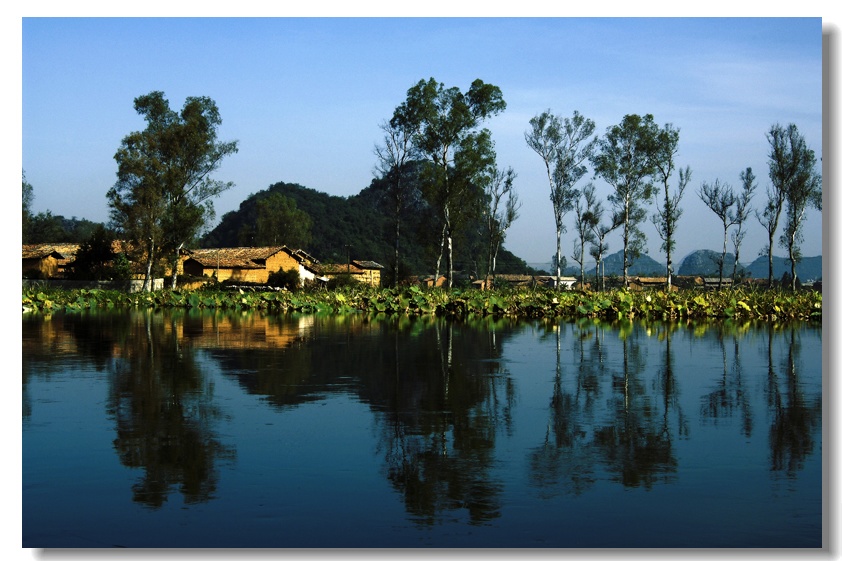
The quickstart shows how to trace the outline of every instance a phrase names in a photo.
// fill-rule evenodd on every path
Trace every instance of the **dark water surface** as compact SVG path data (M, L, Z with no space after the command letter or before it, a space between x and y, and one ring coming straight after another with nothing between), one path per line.
M822 334L820 325L708 324L690 326L494 320L451 322L439 319L293 316L175 312L125 312L23 317L22 547L286 548L291 547L822 547Z

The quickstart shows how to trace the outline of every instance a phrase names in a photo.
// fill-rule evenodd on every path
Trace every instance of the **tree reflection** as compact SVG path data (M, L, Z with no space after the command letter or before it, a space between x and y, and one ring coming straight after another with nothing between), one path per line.
M552 325L555 351L555 374L553 384L553 393L550 400L550 418L543 444L529 455L530 481L545 494L558 486L574 494L581 494L594 483L595 449L585 427L592 413L592 404L600 390L597 365L602 365L604 330L589 322L579 322L575 338L573 355L577 358L567 375L577 372L573 389L565 392L562 352L562 334L567 332L564 324ZM585 358L585 344L590 339L593 343L590 360Z
M372 404L382 411L381 446L384 452L386 474L393 487L402 494L407 510L419 524L434 524L446 513L466 512L470 524L482 524L500 516L502 484L491 475L497 431L510 429L513 388L512 382L498 360L504 340L511 330L504 323L490 319L473 322L462 331L461 324L438 320L431 328L418 333L396 330L391 380L385 377L380 383L391 388L388 400L376 400Z
M701 414L703 418L715 420L729 418L734 415L735 411L739 412L742 418L741 431L747 437L751 437L754 421L748 392L743 383L743 369L740 354L740 338L738 334L728 332L725 325L718 325L716 331L716 335L722 358L722 375L714 390L702 397ZM729 367L726 339L733 339L733 359Z
M620 333L622 352L621 373L612 373L614 394L613 403L613 417L605 424L596 428L595 440L610 473L625 486L650 488L656 482L674 480L677 469L677 461L673 453L669 430L665 433L657 411L639 378L645 369L645 357L639 340L641 331L628 323L620 326Z
M800 378L800 340L794 327L788 329L789 338L786 355L783 364L783 380L780 380L774 366L773 351L774 325L769 325L768 330L768 394L774 417L769 430L769 439L771 450L771 468L773 472L784 472L787 477L794 477L799 470L803 468L805 459L813 452L815 445L814 434L821 428L822 400L821 394L809 397L805 393Z
M221 444L212 427L220 414L212 402L213 395L190 348L182 348L179 343L176 319L171 315L168 323L161 314L139 313L131 316L127 337L121 341L113 368L108 404L109 412L116 424L117 437L113 442L122 463L129 467L143 469L144 475L133 488L134 500L151 507L160 507L176 485L187 503L203 502L212 498L218 481L217 460L233 458L233 450Z

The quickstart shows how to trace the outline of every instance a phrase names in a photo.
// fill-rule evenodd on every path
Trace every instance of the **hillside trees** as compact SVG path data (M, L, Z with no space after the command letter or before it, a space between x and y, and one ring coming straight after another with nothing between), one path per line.
M593 156L597 138L591 138L595 128L594 122L575 111L572 118L560 118L547 110L529 120L530 128L525 134L525 139L528 146L540 156L545 166L550 188L550 199L552 203L556 229L556 256L555 260L556 276L560 276L562 259L561 242L561 234L565 232L564 216L573 208L580 193L574 186L586 172L585 162Z
M219 168L223 159L237 151L237 141L223 142L216 139L221 120L216 103L208 97L188 97L180 113L171 110L163 92L155 91L134 99L134 109L147 121L144 131L135 131L125 137L114 157L118 164L117 181L107 194L112 224L139 248L146 261L146 272L143 290L149 290L153 264L163 251L172 251L173 288L176 284L178 255L183 246L195 237L213 213L212 199L234 184L211 179L211 174Z
M253 245L259 246L263 245L274 246L284 245L294 248L302 248L308 246L311 240L312 221L307 213L297 208L295 200L278 193L272 193L257 202L257 218L255 226Z
M614 190L607 199L612 205L614 213L612 223L622 225L623 255L623 285L628 287L628 268L644 247L646 237L639 226L645 219L647 213L643 205L650 201L653 191L651 177L654 173L653 152L657 140L658 128L651 114L643 116L632 114L625 116L620 124L608 127L604 136L598 140L598 149L591 159L595 175L602 178Z
M779 239L780 245L788 251L791 269L791 285L794 290L796 283L796 263L801 260L800 243L803 239L802 226L808 205L822 211L822 177L816 170L816 160L814 151L808 147L804 138L798 130L796 125L791 123L785 128L777 124L772 126L767 137L770 143L769 174L775 191L786 203L784 230ZM769 230L770 236L769 252L770 256L770 276L772 271L771 258L771 246L773 231Z
M456 87L447 88L442 84L431 78L419 82L408 90L406 100L398 107L401 114L407 115L416 131L412 137L412 142L420 157L431 164L424 169L422 186L425 199L437 212L441 227L441 233L436 271L438 277L442 256L446 256L448 287L453 285L453 242L456 231L470 214L478 211L482 192L477 183L480 174L485 172L494 162L495 156L489 130L478 128L486 119L503 111L507 106L498 87L476 79L465 94Z

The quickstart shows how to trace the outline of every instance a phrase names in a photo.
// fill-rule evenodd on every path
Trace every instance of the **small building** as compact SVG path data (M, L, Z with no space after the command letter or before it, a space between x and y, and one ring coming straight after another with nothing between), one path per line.
M341 277L346 275L358 282L379 287L381 284L381 272L383 266L373 261L353 260L349 263L327 263L319 264L314 267L315 272L329 280Z
M636 291L666 289L667 285L667 281L666 277L633 277L629 279L629 289Z
M266 247L214 248L189 250L183 265L184 274L196 277L215 277L219 282L230 280L237 282L261 284L267 283L270 274L282 270L297 270L302 281L316 277L312 266L319 262L302 250L289 248L285 246Z
M381 285L381 272L384 268L383 266L376 262L368 260L355 260L351 263L362 272L362 282L378 287Z
M73 261L80 246L79 244L56 243L45 243L43 244L31 244L22 246L22 272L24 277L35 277L43 279L63 278L69 264Z

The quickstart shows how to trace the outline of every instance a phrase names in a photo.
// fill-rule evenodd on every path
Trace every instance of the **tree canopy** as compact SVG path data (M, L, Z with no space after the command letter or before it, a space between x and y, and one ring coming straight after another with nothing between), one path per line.
M222 122L216 103L208 97L188 97L180 113L172 110L162 92L154 91L135 99L134 107L147 123L145 130L132 132L124 138L115 156L118 166L117 181L107 194L113 225L140 250L147 263L144 289L148 290L153 264L162 251L172 251L173 287L176 282L176 264L180 250L199 233L206 221L214 216L212 199L234 185L211 178L225 157L237 152L237 141L223 142L217 140L218 129Z

